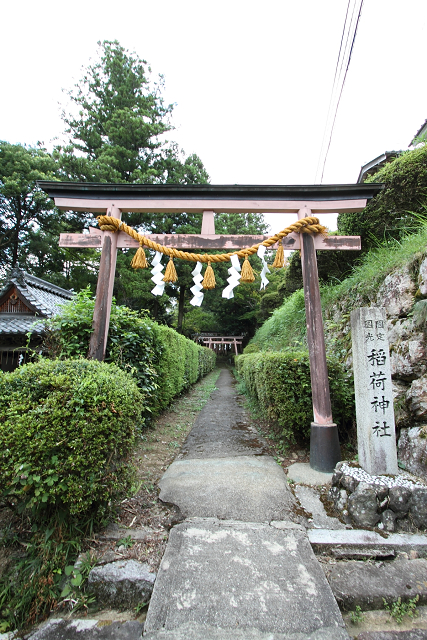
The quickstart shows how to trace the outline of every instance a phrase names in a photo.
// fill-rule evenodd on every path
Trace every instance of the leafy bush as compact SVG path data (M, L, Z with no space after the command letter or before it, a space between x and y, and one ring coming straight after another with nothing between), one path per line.
M113 504L129 491L132 475L128 461L143 408L143 399L133 379L115 366L95 361L79 360L43 360L26 365L0 378L0 475L2 496L20 512L29 511L35 523L53 523L64 522L67 526L75 520L82 529L85 519L90 527L102 518Z
M247 345L243 350L244 355L245 354L256 353L260 351L260 349L258 345L252 342L252 343Z
M161 354L161 346L156 337L156 329L158 325L145 316L144 312L137 312L112 303L109 332L105 361L115 364L135 378L139 388L144 396L145 406L148 410L156 390L158 373L155 366ZM92 320L95 301L88 287L79 292L72 301L63 305L60 313L47 321L47 336L45 347L50 357L58 357L62 359L81 357L87 358L90 338L92 331Z
M147 317L144 312L137 312L124 307L117 306L112 303L109 333L106 352L106 362L114 363L134 377L144 398L145 418L156 415L170 404L171 400L215 367L215 355L213 351L200 346L168 327L158 324ZM48 321L48 339L46 344L49 354L63 358L87 356L92 325L94 302L90 291L86 289L78 293L75 299L63 306L61 313Z
M215 365L216 355L212 350L200 346L166 326L158 325L156 329L156 336L163 348L158 361L158 387L153 412L158 413L169 405L172 399L197 381L199 377L211 371Z
M267 350L279 351L286 347L292 349L298 349L305 344L306 327L305 322L305 310L304 293L302 288L286 299L282 306L274 311L271 317L260 327L248 346L256 345L261 350ZM247 346L244 353L247 353Z
M216 354L213 350L206 348L202 347L198 349L199 373L199 378L204 377L208 373L214 369L216 362Z
M382 167L378 172L365 181L369 183L377 182L384 183L385 187L376 197L371 200L362 212L354 213L341 213L338 218L338 231L343 234L350 235L361 235L363 251L377 245L378 240L394 238L399 239L403 233L407 232L408 226L414 230L417 225L417 218L410 212L423 213L427 195L427 143L418 148L401 153L396 159Z
M308 354L304 352L263 352L236 356L236 367L238 375L243 379L248 394L256 403L263 418L270 422L272 429L279 438L292 442L307 440L310 434L310 427L313 417L310 372ZM351 378L344 372L338 362L329 359L328 366L333 415L342 432L351 427L354 414L354 392Z

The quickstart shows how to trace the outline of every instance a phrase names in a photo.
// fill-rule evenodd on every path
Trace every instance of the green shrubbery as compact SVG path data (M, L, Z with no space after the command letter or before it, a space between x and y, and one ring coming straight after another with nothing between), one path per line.
M214 368L216 357L213 351L200 346L166 326L158 324L147 317L144 312L138 312L112 304L106 356L106 362L112 362L134 377L144 398L145 416L156 415L168 406L173 398ZM77 294L74 300L63 306L61 314L48 321L48 338L46 342L47 351L52 356L63 358L87 356L92 325L94 301L90 291L86 289Z
M169 328L161 325L156 325L156 338L162 346L161 354L156 365L158 373L158 389L152 411L157 414L171 403L172 399L215 367L216 355L214 351L200 346Z
M80 549L81 539L110 514L121 499L129 493L133 476L130 456L143 409L143 397L132 377L114 365L84 360L40 360L0 376L0 500L21 515L27 530L26 551L0 580L0 632L32 623L48 615L60 597L64 567L73 563Z
M363 252L377 246L379 242L393 238L398 239L406 235L409 229L413 231L420 226L420 221L415 214L425 214L425 208L427 196L427 143L420 147L403 152L392 161L386 164L375 174L367 178L366 183L384 183L384 189L368 203L364 210L360 212L349 212L341 213L338 217L338 230L340 234L361 236Z
M168 406L173 398L215 367L215 353L152 321L143 314L113 304L105 363L86 360L91 332L94 301L86 289L64 306L62 314L48 321L47 336L44 347L49 356L0 376L0 493L3 502L22 515L30 527L25 556L7 573L0 578L0 632L35 622L49 613L61 597L61 578L65 567L70 570L81 545L81 539L106 517L130 490L133 476L130 458L136 435L149 415L155 415Z
M29 510L33 523L49 523L78 521L81 529L85 519L93 523L103 517L110 507L129 491L132 476L129 458L143 409L142 396L132 378L115 366L95 361L79 360L40 360L39 362L26 365L0 378L0 473L2 498L20 512Z
M246 354L248 347L255 345L260 350L265 350L280 351L286 348L297 350L306 345L306 324L304 294L302 289L292 294L289 298L286 298L282 306L274 311L272 315L258 330L245 349Z
M261 416L269 422L276 436L286 442L304 441L310 436L310 425L313 419L310 373L308 355L303 352L260 352L236 357L237 374L242 378L249 395L256 403ZM344 372L338 362L329 360L328 364L332 406L334 419L342 432L351 428L354 414L354 394L352 380Z

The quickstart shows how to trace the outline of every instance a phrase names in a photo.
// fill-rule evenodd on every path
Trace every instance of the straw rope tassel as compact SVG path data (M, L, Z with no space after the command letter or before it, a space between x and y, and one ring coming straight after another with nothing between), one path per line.
M279 241L279 245L277 250L274 262L272 266L274 268L282 268L284 265L284 252L282 244L282 240L280 239Z
M204 277L202 284L202 285L205 290L209 290L214 289L216 284L214 271L212 267L210 262L209 262L205 272Z
M249 261L247 255L242 266L241 275L240 281L246 283L251 283L255 281L255 278L252 267Z
M165 275L163 279L164 282L170 282L175 283L178 279L178 278L175 266L173 261L173 257L171 255L170 258L166 268Z
M323 235L327 233L327 228L320 224L318 218L312 216L301 219L261 243L256 244L251 247L228 253L216 254L200 254L192 253L161 245L155 242L148 237L142 235L124 223L113 217L107 216L99 216L98 219L99 226L102 231L122 231L148 248L168 256L195 262L209 263L226 262L230 261L232 255L236 255L240 258L245 258L256 253L261 245L269 248L278 242L278 240L294 232L299 233L321 234Z
M142 243L140 243L140 246L134 256L131 262L131 267L135 269L140 269L147 268L148 266L144 249Z

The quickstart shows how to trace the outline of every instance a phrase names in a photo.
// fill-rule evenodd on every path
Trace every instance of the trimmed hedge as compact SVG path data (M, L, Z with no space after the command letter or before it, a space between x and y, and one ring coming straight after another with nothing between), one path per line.
M199 345L179 334L174 330L166 326L158 324L147 317L144 311L138 312L113 304L112 308L106 354L106 362L114 363L133 377L144 397L145 419L156 415L168 406L173 399L214 368L216 360L215 352ZM45 346L50 357L71 358L87 356L92 325L94 299L88 289L78 293L74 299L62 307L61 314L52 318L47 322L48 336Z
M129 465L129 458L143 409L143 398L134 380L115 365L85 360L41 360L0 376L0 475L2 496L19 510L30 509L33 522L63 521L68 524L77 518L81 526L86 518L94 523L103 517L112 505L128 493L132 479L132 469Z
M293 442L306 440L310 434L310 427L313 417L310 372L308 354L304 352L262 352L240 355L235 358L237 374L243 380L249 395L256 403L263 418L269 421L273 430L279 438ZM328 360L329 379L333 416L342 432L352 427L354 413L354 392L352 380L337 361Z
M161 355L156 366L158 373L157 383L158 387L152 411L157 414L168 406L174 398L214 368L216 360L216 355L214 351L200 346L166 326L157 325L155 331L156 338L162 347Z

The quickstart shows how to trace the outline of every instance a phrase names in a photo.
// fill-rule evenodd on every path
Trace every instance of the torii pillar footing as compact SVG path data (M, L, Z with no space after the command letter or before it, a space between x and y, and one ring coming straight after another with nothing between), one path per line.
M313 235L302 233L301 238L301 256L306 314L307 340L309 353L314 421L311 424L310 447L310 466L318 471L331 473L341 458L337 426L333 421L332 415L325 345L317 264L316 253ZM305 207L298 214L299 219L313 215L311 210Z

